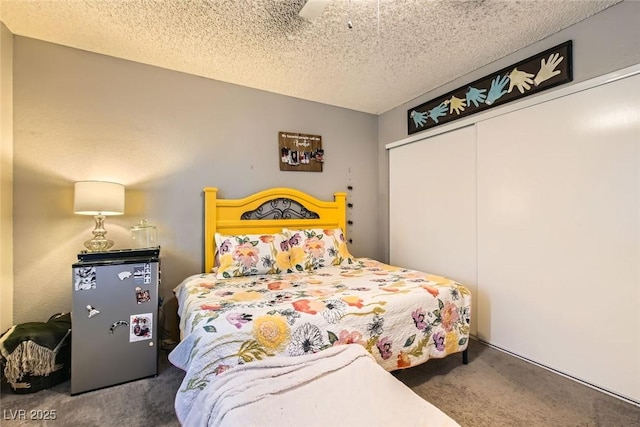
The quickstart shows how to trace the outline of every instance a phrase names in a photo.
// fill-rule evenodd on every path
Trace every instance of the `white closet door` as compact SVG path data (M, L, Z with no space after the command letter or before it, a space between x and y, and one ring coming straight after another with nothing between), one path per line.
M483 340L612 392L640 401L640 103L640 75L631 77L491 119L477 124L478 188L478 282L479 301L478 336Z
M476 183L475 128L472 126L391 149L389 153L390 181L390 263L397 265L448 277L469 287L475 302L476 293ZM475 305L473 301L470 333L476 335Z

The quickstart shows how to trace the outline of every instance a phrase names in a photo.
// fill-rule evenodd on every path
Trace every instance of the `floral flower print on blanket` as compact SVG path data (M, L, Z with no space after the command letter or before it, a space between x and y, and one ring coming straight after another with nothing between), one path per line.
M337 336L334 335L334 339L333 346L339 345L352 344L356 344L365 345L362 334L357 331L352 331L350 332L346 330L341 330Z
M441 313L442 319L442 324L447 332L451 332L456 324L459 322L460 317L456 305L450 302L446 302L444 308Z
M356 264L327 267L317 270L298 270L294 273L282 273L216 279L215 273L199 275L175 292L183 309L189 309L180 313L182 325L186 335L194 334L192 339L183 341L190 348L184 353L196 358L208 357L207 370L194 374L189 387L201 387L211 377L238 365L276 356L295 356L318 352L335 345L363 345L386 371L418 365L432 357L441 357L465 349L468 341L471 304L470 291L460 284L441 277L390 266L371 260L365 260ZM291 240L301 252L306 237L301 234ZM271 238L261 239L254 239L262 244L274 244ZM337 237L329 232L322 240ZM265 254L260 250L258 268ZM254 261L250 250L243 253Z
M253 332L256 339L262 346L269 350L279 350L287 341L290 332L289 327L285 319L281 316L268 315L255 319L254 324Z
M319 328L315 325L308 323L302 324L302 326L295 330L291 336L291 341L288 348L289 355L294 356L299 356L304 354L315 353L322 350L325 345L323 341L322 334Z
M427 324L425 321L425 311L420 308L418 308L412 312L412 317L415 325L419 330L424 331L427 326Z
M227 321L239 329L245 324L251 321L252 320L252 316L251 314L241 313L229 313L226 318L227 318Z
M386 360L387 359L391 357L392 353L392 344L391 340L387 337L384 337L377 342L376 345L381 357Z

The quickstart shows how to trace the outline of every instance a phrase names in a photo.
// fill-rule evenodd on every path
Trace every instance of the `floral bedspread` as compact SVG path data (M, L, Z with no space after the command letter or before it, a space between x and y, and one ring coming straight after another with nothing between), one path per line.
M194 374L187 388L204 388L210 375L217 375L234 366L274 356L296 356L321 351L335 345L356 344L363 345L382 367L390 371L420 364L431 358L440 358L452 353L463 351L468 345L471 302L471 293L463 285L443 277L388 265L361 257L353 265L325 267L307 272L273 275L250 276L217 280L215 274L202 274L189 277L174 290L178 299L183 339L169 357L173 364L187 371L193 358L206 358L209 362L199 376Z

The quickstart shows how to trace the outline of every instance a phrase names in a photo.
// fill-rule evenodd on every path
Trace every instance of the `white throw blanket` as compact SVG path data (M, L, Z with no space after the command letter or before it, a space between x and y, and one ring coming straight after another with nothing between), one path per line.
M381 425L459 426L458 424L435 407L418 396L389 373L379 366L361 345L341 345L310 355L295 357L276 357L235 367L217 376L212 375L202 389L187 390L192 377L202 378L204 366L198 366L203 358L193 360L176 398L176 413L183 426L191 427L237 425L247 426L326 425L342 426Z

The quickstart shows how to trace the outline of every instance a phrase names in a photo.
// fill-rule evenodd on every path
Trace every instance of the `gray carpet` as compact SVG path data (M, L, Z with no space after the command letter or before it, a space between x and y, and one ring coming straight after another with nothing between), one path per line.
M431 361L423 365L394 373L397 378L466 427L497 426L640 426L640 407L627 403L472 340L469 349L469 365L462 365L460 355ZM85 426L179 426L173 408L173 399L183 377L183 372L169 364L166 359L166 352L162 352L159 376L74 396L69 396L70 382L66 382L33 394L19 395L12 393L4 383L0 400L3 426L35 425ZM57 419L46 424L34 421L18 421L10 419L17 409L29 410L56 410Z

